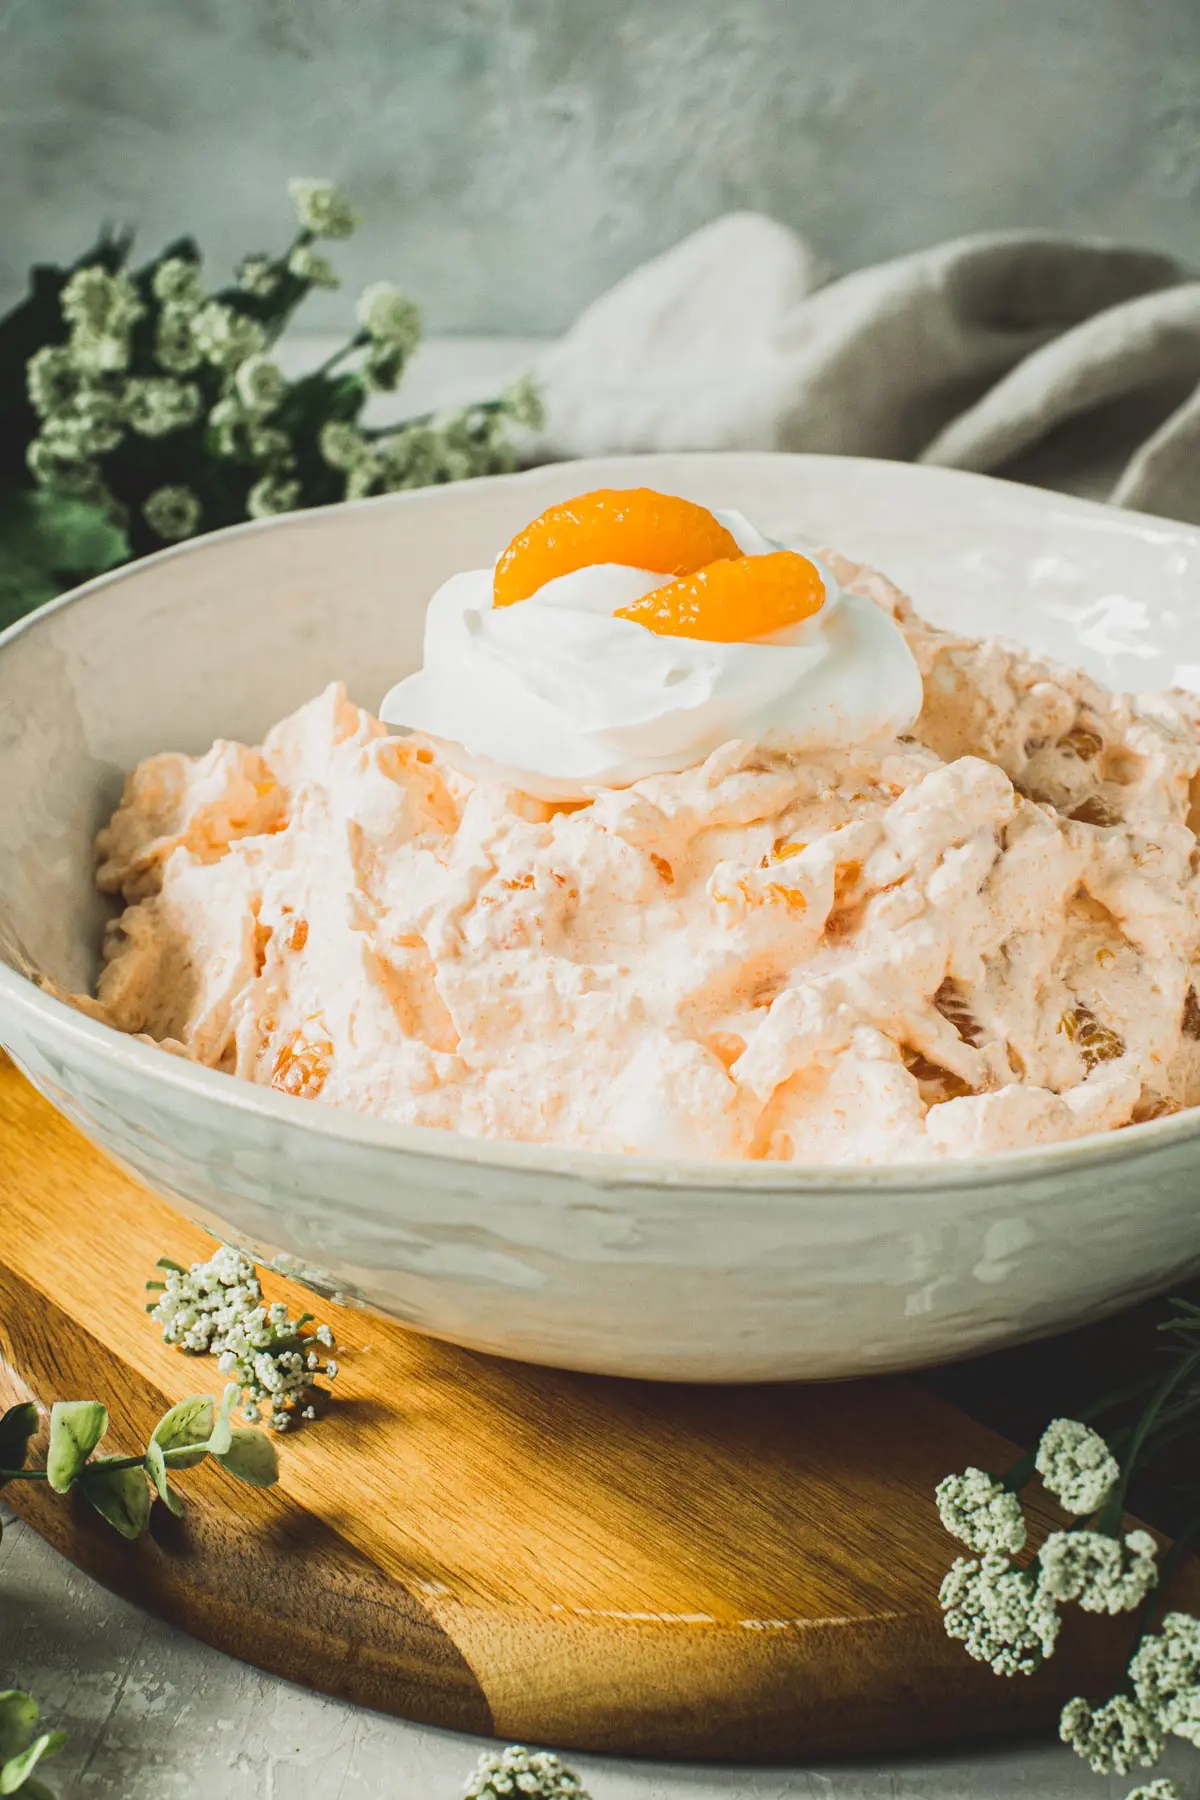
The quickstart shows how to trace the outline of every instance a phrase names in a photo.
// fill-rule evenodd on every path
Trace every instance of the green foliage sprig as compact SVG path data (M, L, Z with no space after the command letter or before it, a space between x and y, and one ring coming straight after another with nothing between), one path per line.
M107 1409L97 1401L58 1401L51 1407L48 1449L44 1468L27 1467L28 1447L39 1426L38 1409L31 1403L17 1404L0 1417L0 1487L11 1481L45 1482L56 1494L78 1491L109 1524L128 1540L140 1538L149 1526L152 1499L156 1494L173 1514L180 1515L184 1505L169 1480L173 1471L191 1469L210 1456L230 1474L254 1487L270 1487L279 1479L275 1447L262 1431L231 1425L231 1410L241 1394L236 1382L228 1384L219 1403L211 1396L194 1396L177 1403L159 1420L143 1453L121 1456L98 1453L110 1424Z
M1138 1613L1136 1638L1119 1690L1102 1702L1075 1697L1062 1710L1059 1735L1099 1774L1120 1773L1157 1764L1171 1735L1200 1747L1200 1619L1181 1612L1158 1613L1176 1562L1200 1533L1200 1488L1178 1494L1187 1522L1161 1561L1155 1540L1146 1531L1122 1529L1130 1483L1157 1459L1195 1435L1200 1418L1200 1305L1175 1299L1162 1325L1167 1368L1101 1400L1083 1419L1054 1419L1036 1449L1001 1476L975 1467L942 1480L936 1495L943 1526L975 1555L957 1559L941 1586L945 1630L973 1657L1005 1676L1034 1673L1055 1650L1064 1604L1097 1614ZM1027 1526L1019 1495L1036 1477L1077 1523L1050 1533L1032 1560L1017 1561L1026 1545ZM1127 1800L1179 1800L1179 1789L1167 1778L1134 1789ZM1134 1419L1100 1434L1094 1424L1133 1405Z
M60 1730L35 1735L40 1718L40 1709L31 1695L19 1690L0 1691L0 1795L7 1796L20 1793L28 1800L53 1800L52 1794L34 1773L40 1763L58 1753L66 1743L66 1734Z
M29 1445L39 1429L39 1409L32 1403L17 1403L0 1416L0 1487L16 1481L41 1482L62 1496L77 1491L124 1538L135 1541L147 1531L155 1496L177 1517L183 1512L183 1501L171 1483L173 1472L193 1468L210 1456L234 1477L254 1487L268 1488L278 1481L277 1451L266 1433L230 1422L241 1389L231 1382L218 1403L212 1396L192 1396L171 1407L159 1420L143 1453L125 1456L99 1453L110 1423L106 1408L97 1401L56 1402L52 1407L46 1460L43 1468L28 1467ZM40 1714L36 1701L22 1690L0 1691L0 1797L20 1793L29 1800L54 1800L34 1771L43 1760L59 1752L66 1740L61 1730L35 1735Z
M373 282L357 301L357 329L318 369L289 380L272 351L311 291L340 284L320 241L350 237L359 222L355 207L330 181L298 179L289 184L299 227L280 252L245 256L232 282L210 289L197 243L181 236L146 266L131 267L132 235L107 233L73 267L36 267L28 297L0 322L0 626L70 581L207 530L295 509L510 470L517 464L509 427L535 427L542 416L536 391L526 378L498 397L443 416L423 415L385 429L364 426L362 415L371 395L396 390L421 337L416 304L388 282Z

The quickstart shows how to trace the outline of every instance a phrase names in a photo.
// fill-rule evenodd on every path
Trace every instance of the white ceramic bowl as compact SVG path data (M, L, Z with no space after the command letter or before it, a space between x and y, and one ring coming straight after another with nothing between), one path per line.
M1123 686L1200 685L1200 531L962 474L850 459L763 455L704 455L563 465L234 529L155 557L65 596L0 637L0 1039L37 1086L87 1134L195 1219L324 1290L367 1302L420 1329L490 1352L593 1371L694 1380L837 1377L925 1364L1069 1326L1159 1288L1199 1266L1200 1110L1094 1139L965 1162L866 1170L662 1162L479 1141L372 1121L197 1068L92 1022L38 989L21 971L40 970L74 990L92 982L105 909L92 890L92 842L133 762L158 749L204 750L217 734L250 740L337 675L367 707L419 660L424 603L448 573L489 560L520 524L551 502L597 485L654 485L742 510L775 535L830 542L892 574L934 620L1013 635Z

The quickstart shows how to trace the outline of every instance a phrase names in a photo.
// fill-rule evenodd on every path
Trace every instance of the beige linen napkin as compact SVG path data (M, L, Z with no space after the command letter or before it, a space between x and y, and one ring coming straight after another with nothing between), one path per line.
M538 453L556 457L677 449L782 449L882 456L1001 473L1200 523L1200 284L1172 257L1097 240L1018 230L968 236L827 282L804 240L766 216L743 213L721 218L632 274L592 305L540 363L549 419Z

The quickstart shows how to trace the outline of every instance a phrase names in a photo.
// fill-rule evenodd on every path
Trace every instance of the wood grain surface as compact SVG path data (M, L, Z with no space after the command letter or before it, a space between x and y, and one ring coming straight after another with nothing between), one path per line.
M14 1483L4 1496L56 1546L101 1581L235 1656L335 1695L441 1726L581 1748L754 1761L943 1745L1045 1724L1068 1693L1106 1693L1125 1646L1121 1626L1069 1623L1061 1650L1035 1679L998 1680L943 1634L935 1593L957 1547L939 1528L931 1492L942 1474L970 1463L1002 1470L1015 1446L918 1382L707 1389L592 1378L501 1362L418 1337L372 1315L315 1304L337 1333L340 1371L328 1416L281 1440L281 1484L257 1494L207 1466L180 1479L188 1507L180 1521L156 1505L150 1539L128 1546L84 1506ZM0 1400L101 1397L109 1407L111 1449L139 1447L166 1406L192 1392L220 1390L215 1364L165 1347L143 1308L143 1285L160 1253L185 1262L211 1254L212 1242L100 1155L6 1064L0 1069ZM1200 1568L1191 1560L1180 1574L1177 1602L1200 1607ZM304 1291L268 1276L267 1293L303 1310Z

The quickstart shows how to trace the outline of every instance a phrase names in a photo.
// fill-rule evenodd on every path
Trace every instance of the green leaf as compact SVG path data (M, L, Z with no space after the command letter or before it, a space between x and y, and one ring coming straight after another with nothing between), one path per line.
M37 1431L39 1420L37 1408L33 1403L20 1403L8 1409L0 1418L0 1468L20 1470L26 1463L28 1442ZM0 1477L0 1488L5 1484Z
M157 1446L165 1467L189 1468L203 1461L208 1451L208 1440L213 1429L215 1402L212 1396L193 1396L182 1401L168 1411L155 1427L151 1444Z
M145 1470L159 1496L171 1512L178 1517L183 1513L183 1503L170 1487L167 1467L162 1449L158 1443L152 1439L148 1446L145 1461Z
M100 1457L94 1460L83 1473L80 1482L81 1489L94 1508L126 1539L133 1540L141 1536L148 1527L150 1512L150 1493L144 1469L139 1466L113 1470L106 1465L124 1459Z
M274 1485L278 1479L278 1460L274 1445L265 1433L249 1428L237 1428L232 1431L232 1440L228 1450L218 1455L217 1459L230 1474L254 1487L265 1488Z
M106 1409L98 1402L79 1401L75 1402L56 1402L51 1409L49 1444L46 1471L50 1487L60 1494L68 1491L107 1430L108 1416Z
M41 490L15 489L0 497L0 630L77 581L104 571L128 559L130 552L129 540L104 509L94 502Z
M23 1751L29 1742L40 1716L40 1708L31 1695L19 1690L0 1691L0 1761L9 1759Z
M61 1731L54 1731L42 1735L22 1753L6 1762L0 1769L0 1795L11 1795L22 1789L29 1793L29 1778L39 1762L58 1753L66 1743L66 1734Z
M224 1389L220 1409L207 1444L208 1450L217 1457L223 1457L229 1450L233 1435L230 1419L233 1407L241 1398L241 1389L237 1383L228 1383Z

